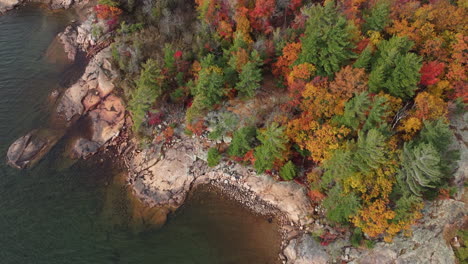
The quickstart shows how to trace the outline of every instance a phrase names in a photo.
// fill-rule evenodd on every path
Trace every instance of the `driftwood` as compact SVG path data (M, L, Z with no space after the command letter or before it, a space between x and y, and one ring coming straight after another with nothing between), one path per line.
M114 42L114 38L112 37L111 37L104 40L89 48L87 51L86 57L88 58L92 58L94 56L99 52L107 47L113 42Z

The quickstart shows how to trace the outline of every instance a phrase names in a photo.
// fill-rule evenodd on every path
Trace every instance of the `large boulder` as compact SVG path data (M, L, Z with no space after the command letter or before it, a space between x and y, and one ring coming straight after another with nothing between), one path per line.
M59 137L58 135L60 132L44 130L34 130L16 140L9 148L7 154L7 163L16 168L23 169L31 166L40 160L50 149L57 141Z
M86 68L84 73L80 79L73 85L65 91L57 106L56 111L59 115L63 116L66 121L70 122L74 120L74 117L80 117L84 115L112 92L115 87L112 82L116 78L117 74L112 68L110 61L110 50L108 47L96 55L90 62Z
M91 127L90 128L92 135L90 139L82 138L77 139L72 146L72 158L84 158L97 152L102 145L119 135L121 129L125 122L125 109L122 100L118 97L114 95L109 95L93 110L89 112L88 117L91 123Z
M92 134L93 132L92 140L102 145L111 139L118 135L125 122L124 118L125 114L125 108L121 99L114 95L110 95L98 105L96 109L92 110L89 114L92 122Z
M134 186L138 194L147 196L151 201L152 204L159 205L167 205L177 207L181 205L191 187L192 182L195 180L195 175L190 173L190 168L196 159L191 155L190 147L181 144L180 146L167 150L163 159L159 160L156 157L148 160L146 157L151 156L151 150L147 150L136 156L133 161L135 168L140 176L137 178Z
M299 238L291 240L288 245L283 252L286 258L288 264L324 264L328 263L329 257L325 250L311 235L307 234L302 234ZM374 263L380 263L379 261Z
M21 3L21 0L0 0L0 14L1 14L9 10L13 9L13 8Z

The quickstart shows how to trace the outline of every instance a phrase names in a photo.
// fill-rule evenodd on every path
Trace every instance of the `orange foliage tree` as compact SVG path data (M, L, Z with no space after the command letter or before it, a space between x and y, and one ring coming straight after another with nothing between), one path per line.
M282 55L278 58L277 62L273 64L273 71L272 69L273 74L277 77L283 76L285 80L286 80L291 70L291 65L298 59L298 55L301 51L301 43L299 42L294 42L286 44L282 51Z
M330 92L340 98L347 100L351 98L355 93L359 93L367 90L367 85L368 77L364 69L360 68L354 68L349 65L342 68L336 75L334 80L330 84Z

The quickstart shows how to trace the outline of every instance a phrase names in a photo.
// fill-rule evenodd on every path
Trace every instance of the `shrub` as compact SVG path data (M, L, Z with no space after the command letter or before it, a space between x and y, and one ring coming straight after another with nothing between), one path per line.
M219 164L220 160L221 160L221 156L219 152L216 148L210 148L208 151L207 160L208 166L213 167Z
M214 129L208 136L209 138L213 140L217 140L219 139L227 133L229 133L233 131L237 126L239 121L239 118L234 113L226 111L226 112L221 113L216 121L216 124L215 122L211 122L210 126L214 127Z
M295 178L297 174L297 170L295 166L292 162L293 161L288 161L280 170L280 175L283 179L288 181L293 179Z
M355 228L350 238L351 245L354 247L358 247L360 246L362 242L364 237L363 238L363 233L361 229L359 228Z

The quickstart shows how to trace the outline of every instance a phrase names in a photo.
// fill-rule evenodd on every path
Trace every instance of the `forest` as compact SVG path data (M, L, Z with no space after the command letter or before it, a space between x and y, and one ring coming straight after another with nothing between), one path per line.
M358 245L366 239L390 241L398 233L411 234L411 227L420 217L425 201L450 197L454 191L451 181L460 155L453 146L454 136L450 128L449 117L465 111L468 100L467 76L468 38L467 1L461 0L337 0L317 1L295 0L198 0L194 2L161 0L138 4L133 0L101 0L95 9L97 16L95 34L98 39L105 32L114 32L115 40L111 47L114 60L123 77L119 80L133 120L133 131L143 145L172 139L180 128L188 136L206 138L211 144L208 153L208 166L215 166L221 161L231 160L254 168L258 174L265 173L280 181L295 181L306 186L312 203L320 207L328 221L337 227L352 229L354 243ZM166 119L177 113L184 115L185 124L171 123L158 130Z

